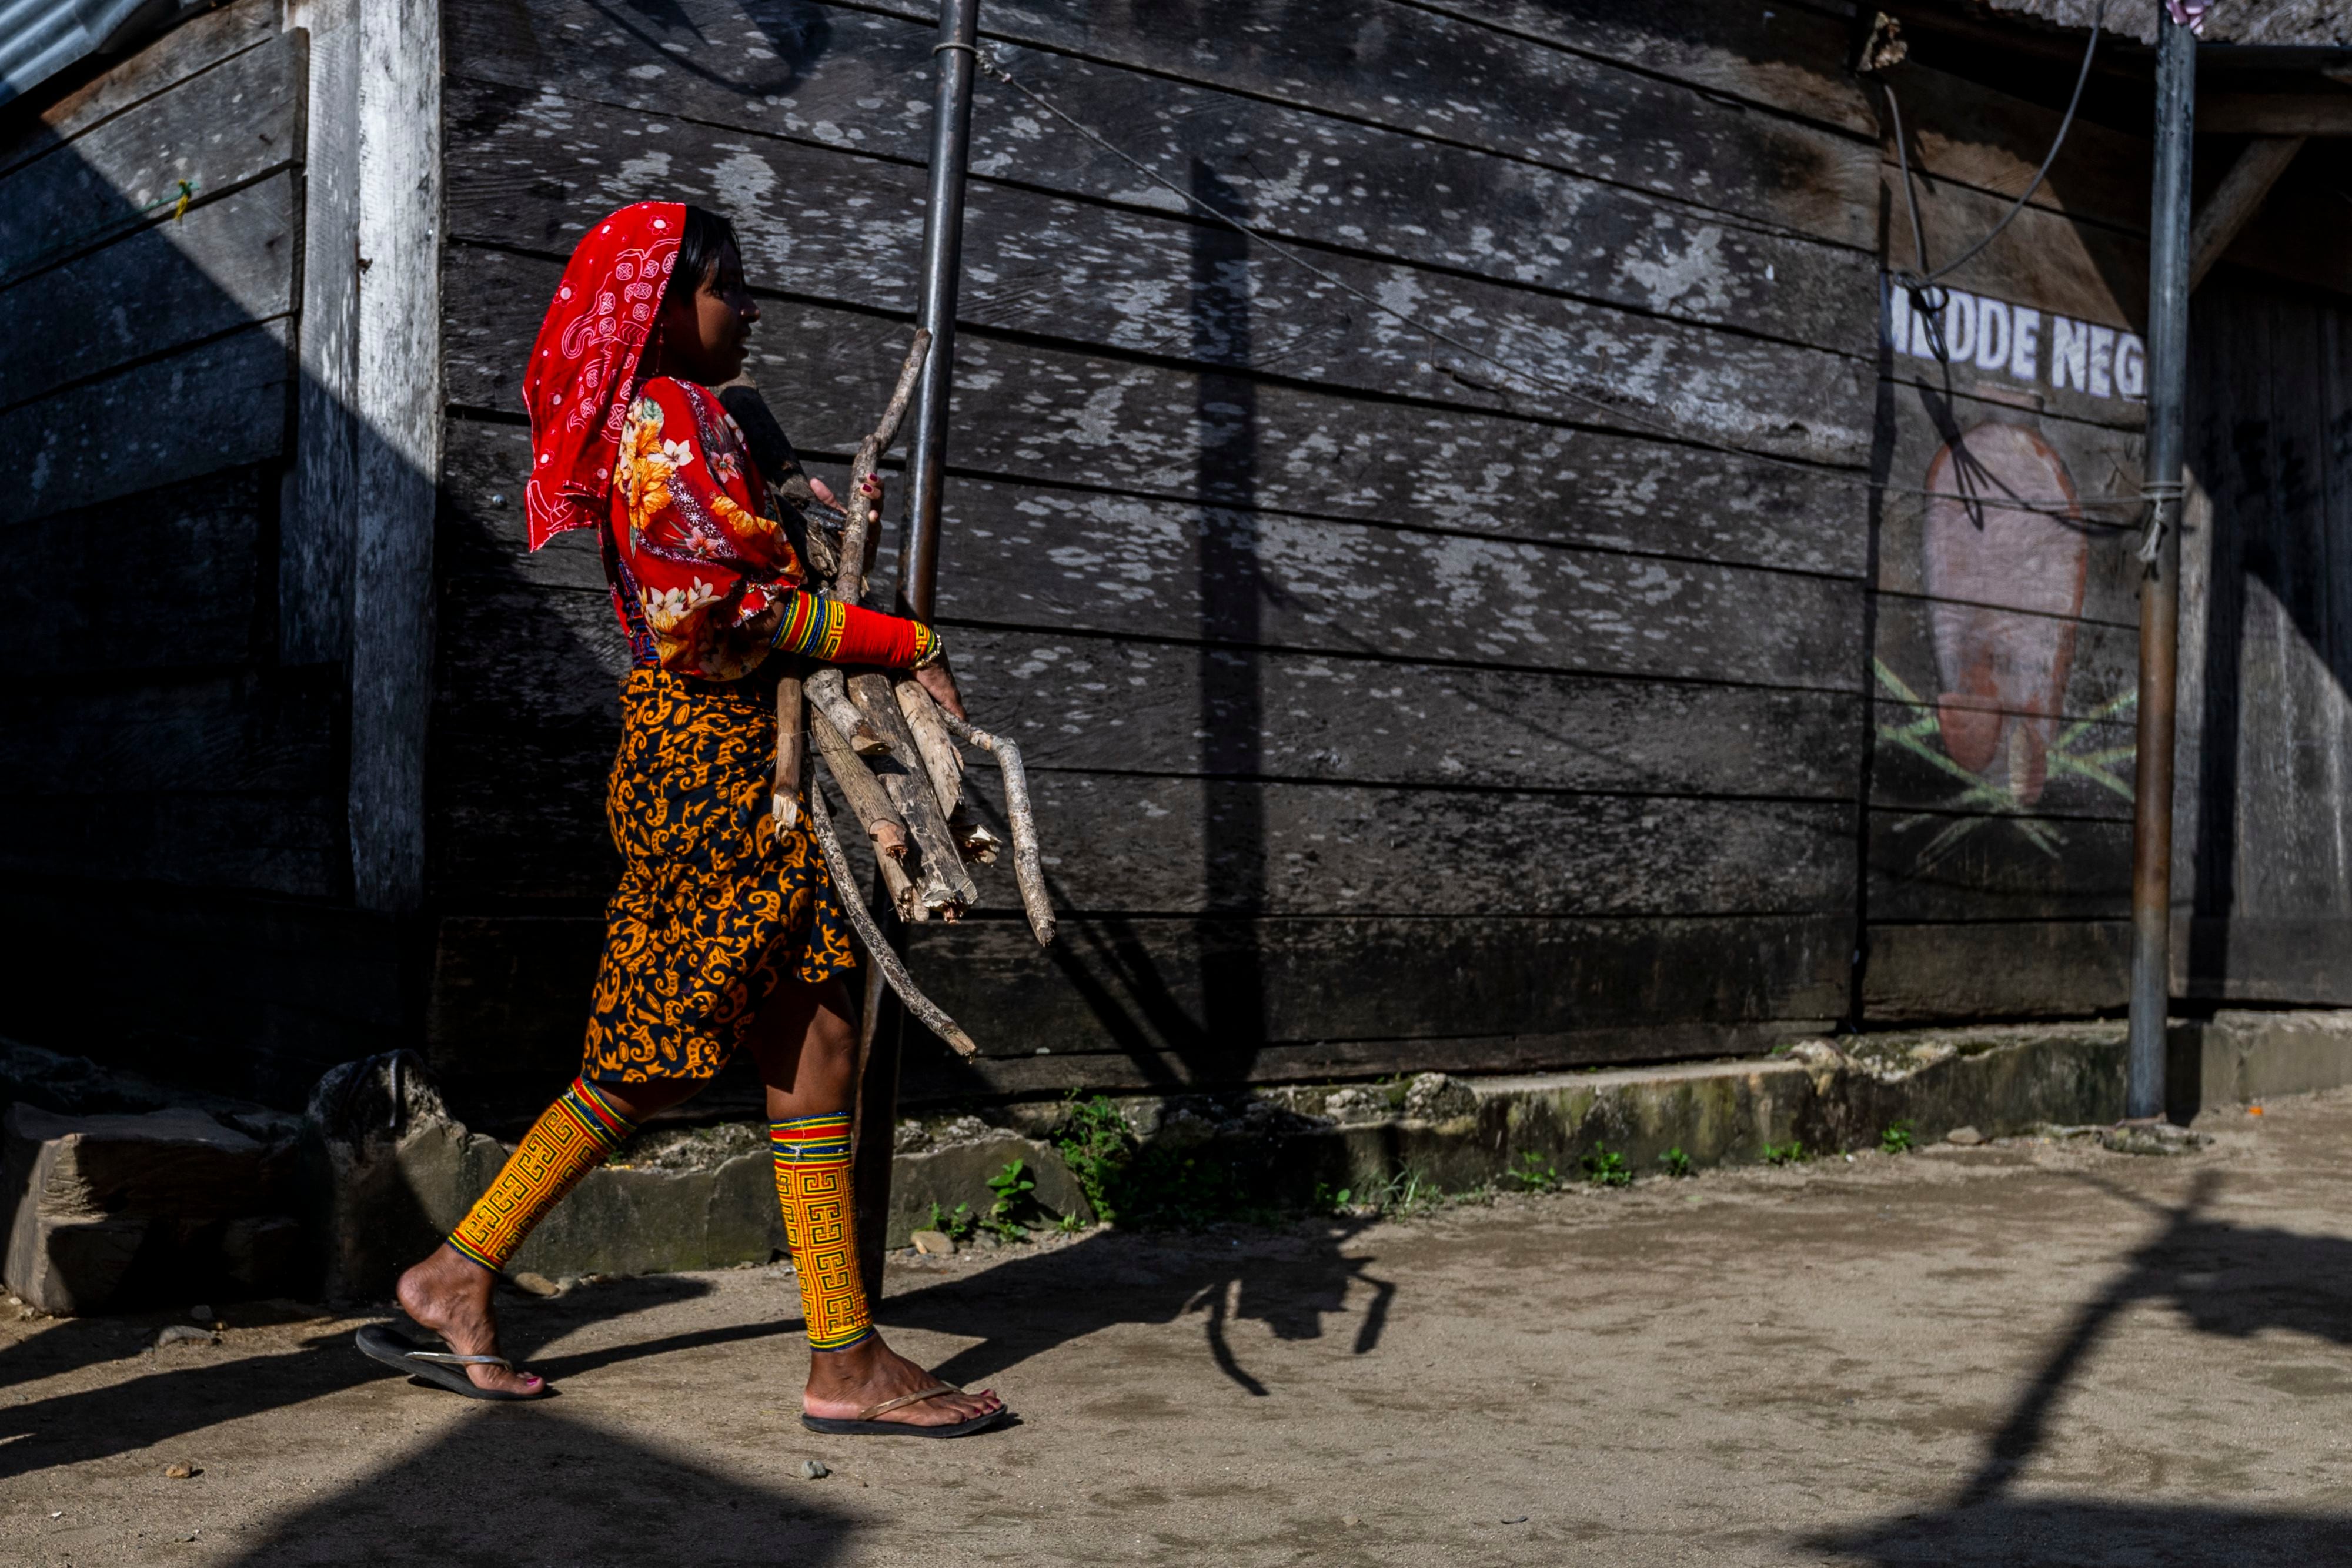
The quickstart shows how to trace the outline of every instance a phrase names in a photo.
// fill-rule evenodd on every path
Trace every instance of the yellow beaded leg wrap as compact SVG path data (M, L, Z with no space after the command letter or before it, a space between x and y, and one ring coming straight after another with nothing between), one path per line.
M849 1116L841 1113L770 1124L777 1186L787 1239L793 1254L811 1347L814 1350L840 1350L855 1345L872 1334L871 1317L859 1270L851 1174Z
M448 1246L491 1270L502 1269L539 1221L588 1172L602 1163L636 1129L594 1086L577 1079L570 1089L537 1120L483 1197L447 1239Z

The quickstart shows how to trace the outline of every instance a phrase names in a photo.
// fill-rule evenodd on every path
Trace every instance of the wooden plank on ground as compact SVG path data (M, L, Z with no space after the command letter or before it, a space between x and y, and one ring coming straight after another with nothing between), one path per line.
M307 40L291 32L187 80L0 178L0 206L19 217L0 234L0 285L52 261L90 248L132 228L171 220L184 181L196 200L209 200L299 161Z
M218 472L196 485L176 485L57 515L37 528L18 530L11 541L14 570L0 578L0 664L32 679L131 669L236 664L250 658L257 622L257 580L262 569L267 509L275 500L276 478L262 467Z
M1370 392L1526 412L1647 432L1657 429L1825 463L1857 463L1867 451L1874 340L1867 334L1832 352L1533 292L1511 285L1324 252L1315 265L1348 287L1427 321L1446 321L1474 353L1434 340L1213 224L1059 199L1005 186L974 185L968 194L960 319L982 327ZM522 176L494 192L474 178L451 180L447 217L452 235L500 245L636 199L691 199L729 189L753 277L783 280L793 292L867 309L912 314L925 187L919 170L793 143L760 143L683 123L663 125L659 159L624 156L645 126L603 125L592 143L570 116L562 156L597 159L614 171L592 191L572 197Z
M1437 528L1853 576L1866 570L1863 474L1781 464L1467 409L1404 402L1000 338L967 329L958 336L952 463L964 472L1330 517L1410 522ZM753 339L751 372L805 456L835 451L846 458L886 399L909 330L900 323L827 307L770 300ZM520 411L514 387L559 269L552 262L461 246L447 253L447 287L480 308L449 316L446 362L451 401L478 409ZM530 464L520 428L452 423L447 479L460 505L484 509L494 494L515 503ZM592 560L587 583L603 581Z
M234 0L175 26L88 83L43 110L37 117L0 136L0 179L26 162L231 57L279 36L278 7L269 0Z
M2065 1018L2121 1009L2128 995L2130 928L2125 920L2034 921L1968 924L1874 923L1869 930L1863 988L1865 1017L1879 1025Z
M11 403L29 401L60 387L257 322L284 316L293 308L294 175L289 171L191 211L184 221L142 227L71 265L0 291L0 395Z
M10 417L28 434L20 480L0 497L0 527L280 456L284 448L292 372L282 321L254 326L184 353L145 364L19 408Z

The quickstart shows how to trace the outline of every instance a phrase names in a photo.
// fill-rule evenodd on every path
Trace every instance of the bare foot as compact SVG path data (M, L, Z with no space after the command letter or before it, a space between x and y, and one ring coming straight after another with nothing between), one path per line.
M398 1304L419 1325L439 1335L452 1352L461 1354L498 1354L496 1323L491 1303L495 1275L446 1244L402 1275L395 1289ZM484 1389L522 1395L536 1395L546 1387L541 1378L496 1366L474 1365L464 1368L473 1382Z
M868 1407L940 1382L925 1369L890 1350L878 1333L846 1350L813 1353L803 1403L804 1413L822 1418L854 1419ZM976 1393L940 1395L889 1411L876 1419L916 1426L950 1426L1004 1409L992 1390Z

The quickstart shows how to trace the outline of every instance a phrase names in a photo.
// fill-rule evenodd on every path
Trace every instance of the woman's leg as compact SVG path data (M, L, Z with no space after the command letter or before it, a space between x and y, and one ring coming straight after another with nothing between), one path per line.
M870 1406L934 1384L928 1371L891 1351L870 1325L856 1262L858 1247L845 1148L855 1090L856 1031L844 987L835 979L814 986L788 981L763 1009L752 1036L752 1049L767 1089L768 1112L777 1155L778 1186L811 1338L839 1342L840 1349L813 1349L803 1410L820 1417L850 1418ZM992 1392L940 1396L900 1407L882 1418L915 1425L952 1425L1002 1408Z
M549 1209L646 1117L681 1103L702 1087L705 1080L667 1080L617 1086L575 1084L541 1115L488 1190L446 1242L401 1277L395 1291L400 1306L420 1325L440 1335L452 1351L461 1354L498 1354L492 1292L497 1272ZM539 1377L490 1366L466 1368L478 1387L529 1395L543 1386Z

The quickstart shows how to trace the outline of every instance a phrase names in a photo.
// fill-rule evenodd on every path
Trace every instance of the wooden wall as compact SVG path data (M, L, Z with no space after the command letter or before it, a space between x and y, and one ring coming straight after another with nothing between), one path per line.
M980 89L941 605L977 704L1031 748L1068 936L1040 955L1000 902L976 921L917 933L917 965L992 1053L974 1070L919 1051L916 1092L1192 1082L1423 1067L1503 1068L1759 1049L1799 1029L2115 1011L2125 998L2137 570L2127 506L2140 485L2147 141L2128 117L2086 115L2025 212L1950 281L1955 357L1922 356L1885 270L1914 263L1907 211L1878 96L1849 73L1853 20L1826 7L1539 5L1492 0L991 6L983 22L1010 68L1201 198L1310 252L1318 265L1571 388L1514 388L1486 361L1414 333L1211 223L992 83ZM517 366L572 238L611 205L660 194L706 202L738 218L767 313L754 371L804 447L839 463L878 400L913 304L931 37L921 6L686 1L658 17L535 0L450 8L448 297L450 429L434 883L443 909L434 1049L450 1071L480 1071L484 1039L550 1065L569 1053L610 862L596 810L620 657L588 547L519 556ZM1899 75L1931 262L1990 229L2040 162L2059 117L1927 39ZM1957 507L1918 492L2040 485L2075 519Z
M308 41L263 0L236 0L103 70L93 67L0 124L0 401L18 451L0 515L9 557L0 653L12 677L0 699L0 786L10 827L0 845L0 932L14 984L0 1031L65 1050L296 1102L322 1066L373 1048L398 1024L384 934L345 913L341 666L279 658L277 558L297 373Z
M2180 748L2181 809L2176 837L2176 988L2204 999L2342 1006L2352 1002L2352 793L2347 791L2347 744L2352 737L2352 301L2224 267L2196 295L2191 316L2193 379L2198 388L2189 449L2193 483L2185 542Z

